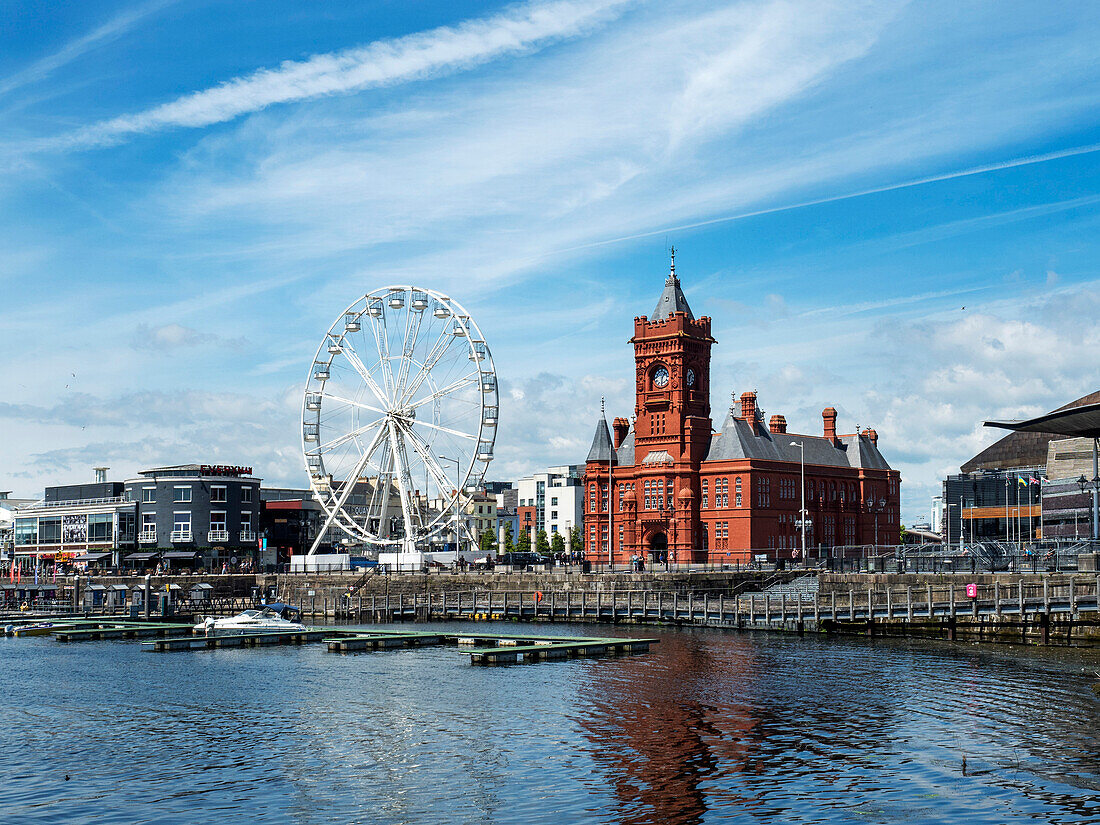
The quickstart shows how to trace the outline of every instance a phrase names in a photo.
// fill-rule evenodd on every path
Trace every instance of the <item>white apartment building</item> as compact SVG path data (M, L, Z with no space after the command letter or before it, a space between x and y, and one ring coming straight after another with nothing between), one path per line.
M548 468L545 472L537 473L519 480L517 484L519 530L528 532L533 543L540 529L545 530L548 536L560 532L566 540L571 529L582 525L584 498L582 479L585 465L568 465Z

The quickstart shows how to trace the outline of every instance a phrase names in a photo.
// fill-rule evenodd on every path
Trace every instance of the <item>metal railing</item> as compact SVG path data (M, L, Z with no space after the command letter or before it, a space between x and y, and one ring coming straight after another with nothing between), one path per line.
M253 542L256 540L256 535L254 531L248 530L242 530L240 533L240 540L242 543Z
M141 544L156 544L157 540L157 533L154 529L153 531L143 531L139 533L138 542Z
M193 539L192 532L189 530L184 531L182 530L175 530L171 532L170 537L171 542L176 543L190 543Z
M208 540L212 543L222 542L223 543L229 541L229 532L226 530L210 530L208 533Z

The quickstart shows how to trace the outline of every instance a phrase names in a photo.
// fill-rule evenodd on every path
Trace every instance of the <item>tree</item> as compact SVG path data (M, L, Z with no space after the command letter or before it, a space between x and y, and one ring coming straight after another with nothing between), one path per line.
M495 544L495 538L492 532L488 530L486 530L481 533L479 540L479 551L486 554L492 554Z
M565 541L560 533L555 532L552 537L550 545L552 553L556 556L565 552Z
M519 552L530 552L531 548L531 541L529 532L526 530L521 530L516 546L516 550Z
M550 548L549 541L546 531L542 529L540 529L537 535L535 549L538 554L542 556L546 556L549 555Z
M503 548L503 552L512 553L515 549L511 522L506 522L505 524Z
M582 533L579 526L574 526L570 531L569 546L570 544L570 552L575 555L580 555L584 549Z
M900 530L900 543L904 545L906 543L906 539L907 531L905 525L901 523Z

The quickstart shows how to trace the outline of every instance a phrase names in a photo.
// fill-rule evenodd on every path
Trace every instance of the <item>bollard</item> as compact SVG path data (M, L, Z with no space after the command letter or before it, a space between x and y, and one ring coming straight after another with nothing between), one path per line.
M144 605L145 619L148 620L151 615L151 576L147 574L144 578Z
M927 588L927 607L928 617L930 621L932 619L934 610L933 603L932 585L928 583Z
M913 621L913 610L912 587L911 585L906 587L907 609L907 621L911 624Z

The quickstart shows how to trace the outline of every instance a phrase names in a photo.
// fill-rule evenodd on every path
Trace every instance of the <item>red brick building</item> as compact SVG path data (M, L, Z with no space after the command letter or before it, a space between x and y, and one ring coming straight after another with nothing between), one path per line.
M633 338L636 368L636 400L633 420L614 418L612 433L603 417L597 425L585 472L585 544L587 557L595 563L626 562L636 553L651 561L662 561L667 551L676 562L728 562L749 560L750 554L766 554L771 558L797 558L801 547L799 520L803 451L805 458L805 504L809 519L805 542L810 558L826 554L826 548L867 544L895 544L899 541L900 478L879 452L876 431L838 435L836 409L824 409L822 435L789 434L784 416L773 415L766 425L755 392L745 392L731 407L719 431L713 429L710 406L711 318L693 316L676 276L674 262L653 316L635 318Z

